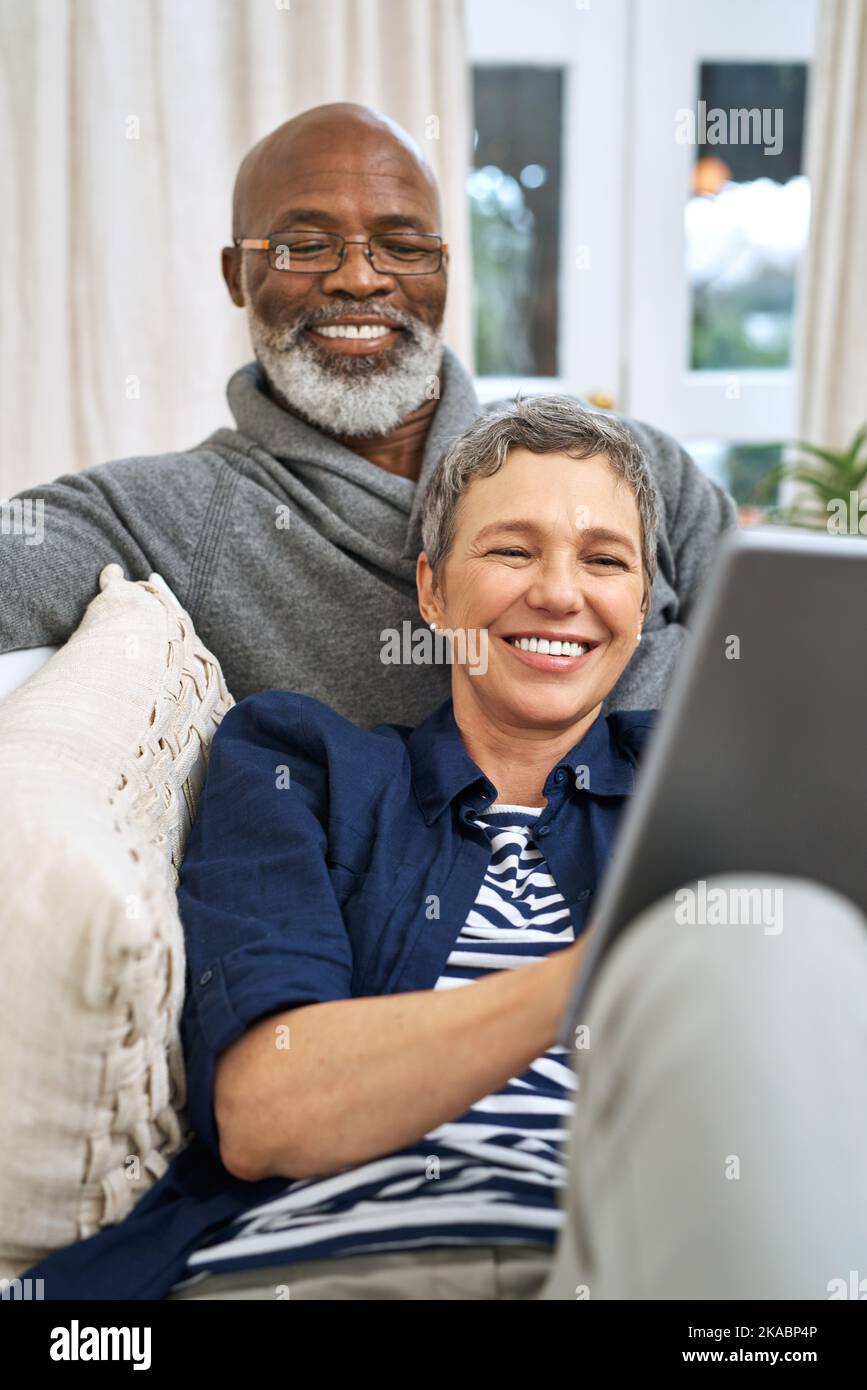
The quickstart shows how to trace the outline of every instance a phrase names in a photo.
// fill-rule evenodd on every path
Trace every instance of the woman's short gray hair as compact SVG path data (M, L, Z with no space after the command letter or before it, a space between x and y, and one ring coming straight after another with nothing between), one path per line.
M423 547L436 582L455 538L459 501L474 478L493 476L502 467L513 448L523 448L538 454L564 453L578 460L603 454L616 474L634 495L639 512L645 589L648 598L656 572L656 537L658 514L654 484L640 448L625 426L614 416L584 407L568 395L552 395L518 398L507 408L480 417L449 449L431 480L425 499L422 521Z

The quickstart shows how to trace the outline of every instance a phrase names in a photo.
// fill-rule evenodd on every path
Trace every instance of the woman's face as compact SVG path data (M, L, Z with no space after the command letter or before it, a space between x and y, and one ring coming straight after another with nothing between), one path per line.
M469 653L479 652L479 630L487 630L477 673L467 664L452 663L452 684L456 710L470 697L500 724L562 730L597 708L614 685L634 652L642 623L644 586L639 515L635 498L602 455L580 461L561 454L537 455L516 447L496 475L473 480L460 502L454 542L434 592L424 556L419 565L420 596L426 617L440 628L470 631ZM537 646L554 641L575 643L585 648L582 654L550 654Z

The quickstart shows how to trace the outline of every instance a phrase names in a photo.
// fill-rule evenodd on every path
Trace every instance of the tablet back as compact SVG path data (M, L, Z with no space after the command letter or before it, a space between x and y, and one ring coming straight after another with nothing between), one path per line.
M691 625L691 643L676 674L639 773L637 790L626 812L591 924L597 934L588 948L559 1036L567 1046L603 955L628 923L662 897L716 873L761 871L814 879L843 893L867 912L867 540L779 528L731 531L724 540Z

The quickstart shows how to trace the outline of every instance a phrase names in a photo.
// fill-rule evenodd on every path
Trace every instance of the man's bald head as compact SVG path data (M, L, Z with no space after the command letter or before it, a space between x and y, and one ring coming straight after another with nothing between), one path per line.
M260 221L280 204L283 190L291 196L292 183L300 180L332 186L336 180L351 191L374 181L379 199L387 198L389 189L427 207L432 222L438 230L442 215L436 178L416 141L392 119L366 106L346 101L319 105L289 120L260 140L243 158L236 178L233 200L233 237L260 236L267 232Z

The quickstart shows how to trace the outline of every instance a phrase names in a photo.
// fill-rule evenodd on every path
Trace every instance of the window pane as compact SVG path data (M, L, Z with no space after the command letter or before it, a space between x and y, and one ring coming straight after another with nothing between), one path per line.
M767 510L776 506L779 500L779 484L768 484L769 477L783 462L784 443L731 443L719 440L691 440L684 446L703 471L733 496L739 507L739 518L742 525L759 523L764 520Z
M562 71L556 68L483 66L473 69L475 132L474 166L467 183L471 214L473 265L473 305L477 375L556 376L558 356L557 288L559 259L562 93Z
M807 70L805 64L705 63L700 66L700 97L695 116L696 157L691 195L687 201L685 223L687 264L692 297L690 366L695 370L739 368L780 368L791 362L797 266L806 241L809 218L809 186L801 172Z

